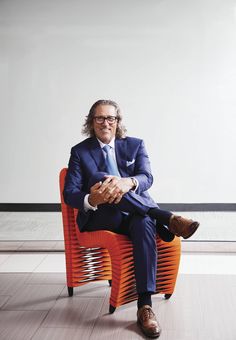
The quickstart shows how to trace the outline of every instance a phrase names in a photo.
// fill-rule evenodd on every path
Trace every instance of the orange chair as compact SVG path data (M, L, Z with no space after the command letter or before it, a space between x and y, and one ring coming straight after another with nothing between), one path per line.
M87 283L92 281L103 280L108 280L111 286L110 303L109 313L113 313L117 307L137 299L137 295L134 275L133 254L132 243L127 236L113 233L105 230L90 232L80 232L76 222L77 210L65 204L62 194L67 170L65 167L60 173L60 182L61 204L64 233L66 264L67 283L69 296L73 296L73 288ZM174 290L179 267L181 248L180 240L177 236L172 242L165 242L157 237L157 250L158 248L156 287L156 293L160 293L165 294L166 299L170 298Z

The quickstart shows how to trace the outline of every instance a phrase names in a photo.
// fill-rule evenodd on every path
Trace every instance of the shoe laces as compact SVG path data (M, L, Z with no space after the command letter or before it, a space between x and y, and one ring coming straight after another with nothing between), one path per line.
M144 322L152 318L153 317L153 313L151 308L144 308L143 313L141 315L142 321Z

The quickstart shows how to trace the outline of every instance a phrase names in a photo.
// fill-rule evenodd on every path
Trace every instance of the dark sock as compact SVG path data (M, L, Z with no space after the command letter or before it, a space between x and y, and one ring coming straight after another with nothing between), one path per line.
M169 229L164 226L169 226L170 217L172 216L172 213L168 211L157 208L150 208L148 212L148 215L153 218L156 219L156 226L157 232L162 240L166 242L170 242L174 239L175 235L168 230Z
M170 242L174 239L175 235L168 230L169 229L164 226L164 225L157 223L156 224L156 229L158 234L162 240L166 242Z
M147 213L149 216L157 220L158 222L158 224L169 226L170 217L172 216L172 213L168 211L157 208L150 208Z
M148 305L152 307L151 293L148 292L144 293L138 294L138 299L137 303L138 305L138 309L145 305Z

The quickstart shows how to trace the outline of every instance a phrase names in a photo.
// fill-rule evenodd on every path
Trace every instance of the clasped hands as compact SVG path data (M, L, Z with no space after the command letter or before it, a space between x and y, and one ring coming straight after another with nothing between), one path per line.
M104 177L107 178L103 181L105 182L99 182L93 185L90 190L90 194L88 198L89 204L93 206L97 206L97 205L106 203L113 204L118 204L122 198L124 194L125 194L132 189L133 185L131 178L120 178L116 176L108 175Z

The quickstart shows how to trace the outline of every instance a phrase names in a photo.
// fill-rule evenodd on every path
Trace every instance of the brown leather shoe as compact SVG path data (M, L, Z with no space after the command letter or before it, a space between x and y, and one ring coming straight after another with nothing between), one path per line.
M171 232L177 236L181 236L185 239L189 238L190 237L195 233L198 228L200 224L199 222L191 220L191 219L184 218L180 216L174 215L172 215L170 219L169 227L168 228L170 231Z
M137 314L137 321L141 329L145 335L152 338L156 338L160 336L161 330L161 328L156 318L155 314L152 309L149 305L145 305L138 309Z

